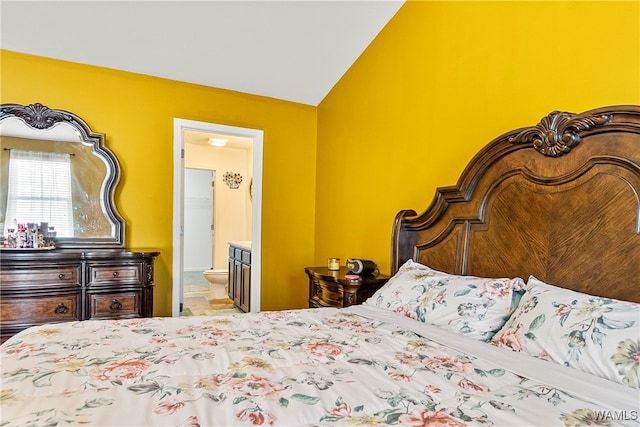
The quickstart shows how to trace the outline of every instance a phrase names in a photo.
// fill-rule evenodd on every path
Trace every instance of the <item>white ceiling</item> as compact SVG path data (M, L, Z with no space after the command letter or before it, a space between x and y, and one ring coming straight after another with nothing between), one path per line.
M402 5L405 0L328 0L310 1L300 0L278 1L176 1L12 1L0 0L0 45L3 49L138 73L275 98L316 106L320 102Z

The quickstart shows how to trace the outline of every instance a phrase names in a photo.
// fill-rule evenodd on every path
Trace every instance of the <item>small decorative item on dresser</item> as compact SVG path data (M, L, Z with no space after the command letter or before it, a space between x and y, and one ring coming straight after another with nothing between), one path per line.
M309 308L322 307L336 307L340 308L362 303L371 296L382 286L389 280L389 276L380 274L375 275L371 274L355 275L350 272L344 267L340 267L339 270L331 270L326 267L306 267L305 271L309 278Z
M328 269L334 271L336 271L340 269L340 258L328 258Z

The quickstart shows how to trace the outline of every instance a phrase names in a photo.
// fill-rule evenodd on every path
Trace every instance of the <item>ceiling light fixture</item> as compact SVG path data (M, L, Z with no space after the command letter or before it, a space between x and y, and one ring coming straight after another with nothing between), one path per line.
M228 142L228 139L222 138L209 138L208 143L213 146L222 147Z

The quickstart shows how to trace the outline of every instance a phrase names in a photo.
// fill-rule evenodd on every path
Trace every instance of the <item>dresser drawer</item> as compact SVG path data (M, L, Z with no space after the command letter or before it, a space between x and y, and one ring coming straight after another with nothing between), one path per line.
M87 297L88 299L88 310L87 314L90 319L134 317L143 317L142 308L142 290L138 291L133 291L106 293L89 293Z
M75 294L52 296L31 296L27 298L21 298L3 297L0 303L0 319L3 327L8 325L19 324L38 324L50 322L72 321L81 319L80 307L80 293Z
M88 265L88 285L117 284L134 284L141 285L143 284L142 263L133 263L135 264L117 265Z
M36 267L28 269L3 269L0 273L0 280L3 292L24 288L27 286L31 289L35 287L58 288L56 287L81 286L81 268L79 264L73 266L54 268L40 268Z

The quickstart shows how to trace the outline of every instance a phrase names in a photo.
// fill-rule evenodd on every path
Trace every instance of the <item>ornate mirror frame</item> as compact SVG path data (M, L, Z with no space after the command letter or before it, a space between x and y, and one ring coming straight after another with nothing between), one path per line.
M72 113L64 110L51 109L39 103L29 105L11 104L0 104L0 122L12 118L18 118L29 128L37 130L45 130L64 123L74 129L79 138L77 142L93 147L93 154L102 160L106 165L106 175L100 190L100 201L101 209L111 226L111 235L103 237L53 237L56 248L65 249L124 249L124 220L117 210L114 199L115 189L120 177L120 167L117 159L113 153L104 145L105 135L93 132L84 120Z

